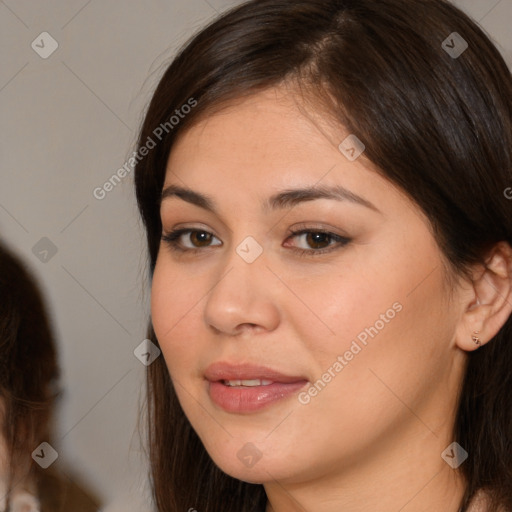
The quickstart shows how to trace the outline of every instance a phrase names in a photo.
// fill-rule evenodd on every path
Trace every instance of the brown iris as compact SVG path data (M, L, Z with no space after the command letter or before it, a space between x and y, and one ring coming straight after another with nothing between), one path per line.
M192 231L189 236L192 243L194 245L199 247L208 246L211 241L212 235L211 233L200 231ZM197 240L197 245L196 243Z

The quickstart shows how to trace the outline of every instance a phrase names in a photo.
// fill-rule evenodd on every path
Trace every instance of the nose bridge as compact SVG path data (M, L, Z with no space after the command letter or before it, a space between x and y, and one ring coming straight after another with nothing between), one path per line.
M267 255L264 248L263 235L259 234L257 235L247 235L243 237L238 237L239 243L233 243L230 253L226 258L226 267L238 276L240 282L240 286L250 287L262 282L267 278L269 273L266 267L267 261ZM258 242L257 238L261 239Z
M278 319L278 309L272 294L272 287L267 281L272 278L272 274L267 270L263 246L252 236L246 236L239 244L234 245L230 253L224 260L222 266L222 271L213 285L207 298L204 315L206 323L221 331L234 334L242 324L249 324L261 326L267 329L274 329Z
M264 251L263 245L263 241L259 242L254 236L248 235L237 245L234 252L248 265L252 264L261 257ZM261 238L261 235L258 236Z

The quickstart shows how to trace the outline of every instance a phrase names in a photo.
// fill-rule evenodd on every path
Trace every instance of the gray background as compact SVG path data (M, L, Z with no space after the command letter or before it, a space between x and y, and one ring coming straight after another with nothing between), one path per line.
M137 429L138 410L143 396L144 367L132 353L144 338L149 304L142 230L136 211L132 172L100 201L93 196L93 190L103 185L130 157L144 110L156 83L173 53L194 31L235 2L222 0L126 1L75 0L61 1L0 0L0 38L2 62L0 69L0 106L1 124L0 147L0 234L37 275L47 298L59 346L65 393L58 410L55 447L60 454L56 464L67 476L92 488L104 502L103 511L136 512L151 510L146 481L148 472ZM512 0L459 0L455 2L477 20L497 44L508 62L512 63ZM43 32L48 32L58 43L57 51L43 60L30 45ZM48 241L38 242L45 236L58 251L45 257ZM43 51L47 51L50 43L46 38Z

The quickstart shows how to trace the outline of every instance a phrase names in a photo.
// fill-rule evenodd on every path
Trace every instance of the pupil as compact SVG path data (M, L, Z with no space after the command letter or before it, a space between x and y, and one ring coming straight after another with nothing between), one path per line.
M194 232L193 234L192 232L192 237L198 239L198 244L205 243L207 244L209 241L209 234L205 232Z
M328 243L328 240L324 240L330 236L324 233L311 233L307 236L309 237L308 243L314 246L319 243L322 244L322 242L327 243ZM310 243L312 237L313 241Z

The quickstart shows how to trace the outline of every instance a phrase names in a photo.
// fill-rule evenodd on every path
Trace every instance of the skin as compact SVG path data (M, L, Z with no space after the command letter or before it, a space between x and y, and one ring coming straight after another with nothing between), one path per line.
M439 456L451 442L458 390L468 352L477 348L470 338L475 329L483 343L492 337L506 319L507 305L484 310L476 301L479 289L475 284L454 277L455 288L448 284L446 262L431 232L429 221L406 195L381 176L363 155L351 163L337 148L348 133L298 105L296 96L281 87L251 96L191 127L178 141L170 155L164 188L174 183L211 196L218 208L217 215L174 196L162 200L161 213L164 233L182 227L212 233L210 241L185 234L179 239L183 248L200 248L197 254L174 252L162 241L152 282L152 321L183 410L216 464L229 475L244 481L263 484L269 499L267 512L322 510L326 512L415 512L437 510L457 512L463 492L462 478ZM303 375L313 384L350 348L357 335L377 322L397 301L403 308L392 318L307 405L300 403L296 394L250 415L224 412L209 399L204 377L206 367L216 361L247 362L269 366L289 375ZM339 184L373 204L378 211L354 202L318 199L264 214L261 203L274 193L288 188ZM505 246L493 261L503 272L492 283L505 297L510 297L510 253ZM351 241L343 247L328 237L316 242L301 234L290 239L287 230L305 227L348 237ZM236 253L236 247L249 235L263 247L263 253L250 265ZM236 455L247 442L253 443L263 457L251 468L244 466ZM334 249L325 254L300 256L292 248L315 250L327 247ZM495 298L489 288L480 288L488 306Z

